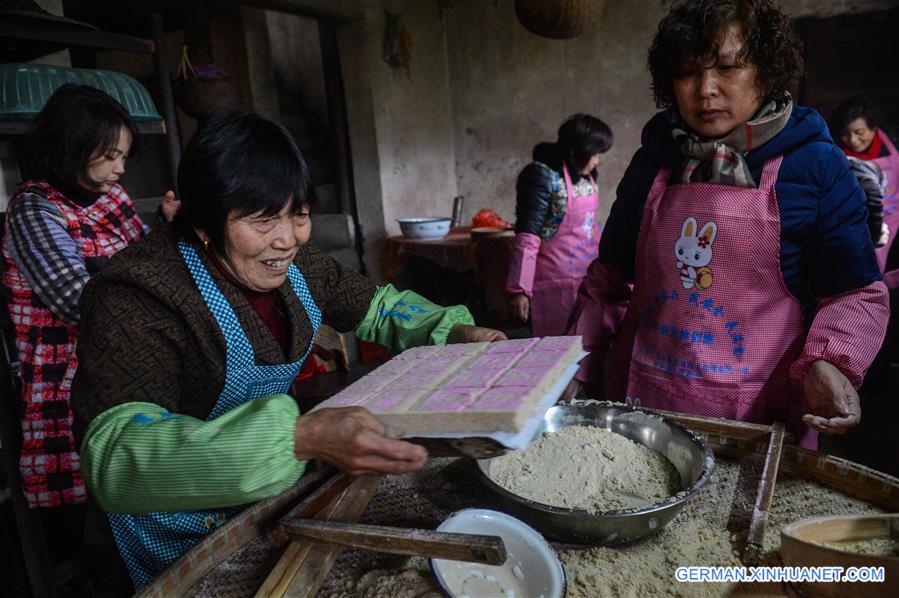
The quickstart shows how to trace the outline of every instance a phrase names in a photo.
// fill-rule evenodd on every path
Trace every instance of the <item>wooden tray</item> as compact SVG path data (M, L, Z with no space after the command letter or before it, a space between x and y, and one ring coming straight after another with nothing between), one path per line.
M346 489L345 485L330 480L334 470L307 473L290 491L254 505L211 534L143 588L138 595L160 597L182 594L232 554L256 537L269 532L279 520L293 510L293 516L307 516L304 505L311 507L318 503L316 490L328 483L336 489ZM815 481L890 511L899 511L899 479L844 459L818 453L792 445L784 445L779 471ZM770 427L689 416L695 421L682 422L702 436L717 455L763 462L768 448ZM480 438L449 441L422 442L435 454L491 457L505 452L505 448L491 440ZM319 581L331 566L322 562L323 568L316 576Z
M891 525L895 528L899 522L899 515L878 515L836 516L804 519L784 527L781 533L781 553L785 566L806 567L843 567L844 571L850 567L884 567L884 582L827 583L821 582L804 582L792 585L802 596L899 596L899 557L884 557L860 554L824 545L821 543L860 540L891 536Z

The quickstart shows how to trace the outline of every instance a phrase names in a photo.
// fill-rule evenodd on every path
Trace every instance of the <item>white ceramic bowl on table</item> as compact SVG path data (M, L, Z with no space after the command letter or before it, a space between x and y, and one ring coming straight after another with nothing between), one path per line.
M522 521L504 513L486 509L464 509L453 514L437 528L442 532L479 534L501 536L507 552L507 560L503 565L495 566L441 559L431 559L431 567L442 589L453 598L465 596L477 597L498 596L561 598L565 593L565 576L563 568L553 550L540 534Z
M449 232L452 218L424 217L419 218L403 218L397 219L403 236L410 238L431 239L444 238Z

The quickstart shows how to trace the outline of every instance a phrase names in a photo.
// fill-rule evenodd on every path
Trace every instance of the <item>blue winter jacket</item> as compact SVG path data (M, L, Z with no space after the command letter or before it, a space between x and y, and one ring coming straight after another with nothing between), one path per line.
M760 181L763 162L782 153L784 157L775 186L781 221L781 268L787 288L807 306L814 304L814 299L829 297L864 286L881 279L867 222L866 198L850 168L844 153L833 143L824 120L814 109L795 106L786 126L776 137L744 156L756 182ZM617 189L617 197L603 231L599 251L599 259L618 270L632 282L634 278L637 239L645 202L656 174L663 165L672 169L671 183L679 181L684 159L670 133L670 112L660 112L644 127L641 148L636 152Z

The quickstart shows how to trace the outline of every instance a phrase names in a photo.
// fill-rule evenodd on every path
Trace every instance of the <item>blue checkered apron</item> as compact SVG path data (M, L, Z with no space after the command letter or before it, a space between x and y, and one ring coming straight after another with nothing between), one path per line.
M311 349L311 343L302 357L296 362L281 365L263 366L256 365L252 346L242 329L233 309L211 277L191 245L182 240L179 244L179 249L208 307L215 318L226 340L226 379L224 388L207 420L213 419L246 402L262 396L287 392ZM140 587L198 542L201 538L245 507L239 506L212 511L160 512L137 515L109 515L112 530L119 550L128 568L136 588ZM314 333L318 331L322 316L310 293L304 278L296 266L291 264L288 271L288 278L310 319Z

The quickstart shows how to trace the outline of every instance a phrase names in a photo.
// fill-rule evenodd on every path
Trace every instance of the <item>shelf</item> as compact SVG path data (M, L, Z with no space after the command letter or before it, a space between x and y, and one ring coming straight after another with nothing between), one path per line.
M32 132L34 128L34 121L24 120L18 120L0 119L0 135L19 135L28 134ZM163 120L157 120L153 121L143 121L135 123L138 129L141 134L166 134L166 128Z
M0 23L0 38L4 47L16 46L9 41L15 39L45 42L58 45L59 47L76 46L136 53L153 54L156 50L154 42L150 40L128 35L96 31L77 31L65 30L56 26L15 18L5 17ZM8 60L8 55L4 51L4 61Z

